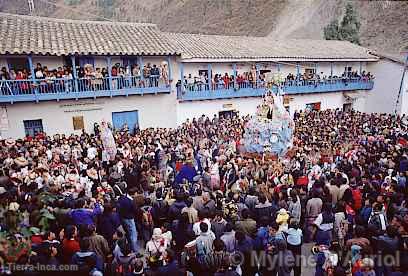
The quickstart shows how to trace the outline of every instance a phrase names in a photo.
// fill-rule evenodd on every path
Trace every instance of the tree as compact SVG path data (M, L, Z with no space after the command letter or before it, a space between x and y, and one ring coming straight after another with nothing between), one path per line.
M358 20L358 17L356 12L351 4L349 3L346 7L346 12L341 23L340 29L340 33L342 38L342 40L346 40L356 44L360 44L359 37L359 32L361 24Z
M358 16L352 5L349 2L346 6L346 11L344 16L339 26L337 19L332 21L324 29L324 38L327 40L340 40L349 41L356 44L360 44L359 37L359 32L361 24L358 19Z
M339 27L338 22L336 19L332 21L324 28L324 38L327 40L341 40L340 36L339 35Z

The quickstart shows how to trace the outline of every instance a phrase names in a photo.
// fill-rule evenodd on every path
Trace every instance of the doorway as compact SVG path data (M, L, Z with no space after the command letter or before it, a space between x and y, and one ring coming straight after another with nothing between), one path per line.
M347 103L343 104L343 112L350 112L352 109L352 103Z
M219 114L219 118L221 118L228 119L233 117L237 115L237 111L233 110L228 110L224 111L220 111Z

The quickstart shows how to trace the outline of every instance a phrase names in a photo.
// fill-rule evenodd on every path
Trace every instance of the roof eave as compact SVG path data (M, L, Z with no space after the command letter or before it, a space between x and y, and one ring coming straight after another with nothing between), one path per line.
M311 58L303 57L243 57L245 58L229 57L212 58L204 57L188 57L181 55L181 62L188 63L208 63L212 62L216 63L231 62L282 62L286 61L307 62L315 61L324 62L376 62L380 59L374 56L369 58L362 58L364 57L356 58L323 58L309 57Z

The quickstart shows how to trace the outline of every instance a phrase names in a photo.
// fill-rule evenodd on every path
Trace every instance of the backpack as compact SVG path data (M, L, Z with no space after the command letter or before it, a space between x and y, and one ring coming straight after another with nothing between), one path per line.
M154 226L153 221L151 209L153 209L149 206L144 206L146 207L142 207L142 213L143 211L142 218L142 224L145 226Z

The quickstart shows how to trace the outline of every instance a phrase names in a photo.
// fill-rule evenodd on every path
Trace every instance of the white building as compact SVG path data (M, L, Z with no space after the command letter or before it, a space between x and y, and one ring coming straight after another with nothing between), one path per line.
M365 110L380 97L384 84L390 81L383 59L370 53L368 49L342 41L296 40L276 41L269 37L210 36L206 35L163 33L153 24L73 21L5 14L0 13L0 71L1 137L21 137L42 131L50 135L57 133L79 133L84 130L92 133L94 123L106 120L119 129L126 123L130 128L175 127L186 120L203 115L211 116L234 112L244 115L254 113L265 90L262 78L265 73L271 72L276 80L291 74L295 76L318 74L320 79L286 81L283 86L285 104L291 113L297 110L339 108ZM161 67L158 77L142 73L146 65ZM369 71L375 75L374 82L365 78L351 78L352 72L361 75ZM215 79L216 75L226 76L230 76L228 83ZM388 112L392 112L392 100L386 103ZM12 70L22 75L13 78ZM401 104L400 112L406 110L405 105ZM43 78L38 70L49 77ZM71 68L77 68L67 75Z
M365 108L365 112L374 113L389 113L408 114L408 70L404 70L407 61L403 57L399 57L383 54L377 54L380 58L378 62L370 64L369 70L375 73L376 77L375 81L375 85L369 94L367 95Z

